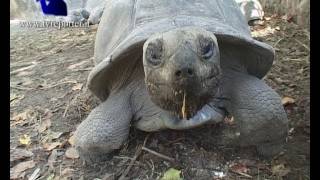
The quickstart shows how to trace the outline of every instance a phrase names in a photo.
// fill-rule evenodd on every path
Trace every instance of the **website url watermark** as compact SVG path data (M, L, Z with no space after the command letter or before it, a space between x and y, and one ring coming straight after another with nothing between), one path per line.
M89 26L89 22L74 22L56 21L19 21L19 26L23 28L55 28L59 29L66 28L88 28Z

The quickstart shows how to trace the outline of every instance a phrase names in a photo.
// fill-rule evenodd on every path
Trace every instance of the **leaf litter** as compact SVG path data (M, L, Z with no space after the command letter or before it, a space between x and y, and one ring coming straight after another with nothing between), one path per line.
M32 152L25 149L20 148L16 148L14 149L10 149L10 162L12 162L20 160L24 160L24 159L32 157L34 154Z
M278 57L277 63L273 65L273 69L270 76L277 78L281 77L285 81L281 82L277 82L267 78L268 83L279 92L283 96L294 97L295 104L299 106L300 100L299 98L304 96L299 96L299 94L302 90L296 88L301 86L300 81L292 82L296 80L292 78L292 74L298 67L301 78L306 79L309 73L308 62L299 51L309 51L301 44L308 45L308 43L301 38L301 33L291 37L290 33L295 31L295 33L300 33L293 28L287 28L282 26L284 25L272 25L270 29L266 29L265 34L270 34L266 37L258 36L265 41L267 41L272 45L280 39L283 38L278 44L276 49ZM198 146L203 146L207 147L207 144L203 144L204 141L198 139L207 139L207 136L200 136L192 130L192 135L194 135L198 138L196 139L191 136L187 136L197 145L195 147L190 145L190 143L186 142L181 142L170 145L170 149L163 145L163 140L159 139L159 146L155 147L159 152L164 152L169 151L168 154L172 153L180 159L184 163L181 164L180 175L182 174L188 178L185 179L196 179L193 174L188 172L188 168L190 167L190 164L196 163L193 156L191 155L189 150L197 151ZM92 169L88 169L84 168L79 164L78 160L74 160L70 161L76 164L70 164L67 160L62 163L66 163L61 165L60 160L56 160L62 155L58 155L65 152L68 146L57 149L53 149L49 157L48 162L52 162L51 169L55 171L54 175L51 172L45 175L42 179L55 179L60 177L55 176L61 167L64 169L70 167L71 169L76 168L76 169L80 168L85 174L85 177L89 176L88 180L89 179L93 179L100 176L96 173L91 172ZM47 137L50 133L55 132L50 129L58 124L63 124L67 118L62 117L59 110L57 112L58 116L58 120L52 119L52 124L41 133L41 136L47 136L44 142L51 143L55 141L64 142L64 141L68 142L72 147L73 145L72 135L68 140L68 136L60 136L63 134L60 132L56 132L56 139ZM48 94L56 97L53 90L57 91L62 90L66 87L70 89L76 89L71 93L76 93L84 87L79 88L80 86L78 82L84 82L87 76L85 75L79 79L73 82L68 82L60 83L61 86L53 85L46 87L44 91L48 91ZM127 174L129 178L138 178L142 179L150 175L152 169L147 169L142 165L146 162L140 159L135 162L132 168L132 173ZM139 138L142 139L139 133L134 132L132 136L135 137L130 139L130 143L126 149L121 150L121 155L127 157L131 157L132 151L129 150L134 148L135 143L139 142ZM166 163L157 163L154 161L154 174L159 177L171 165ZM87 115L94 107L89 102L85 101L79 106L85 106L80 108L81 112ZM68 123L72 122L76 125L75 121L78 123L82 120L78 118L77 112L70 111L70 116L68 116ZM123 170L122 166L116 168L117 162L116 160L112 160L109 165L107 169L110 171L115 172ZM10 119L10 125L16 122L19 122L18 125L22 125L29 122L33 118L21 118L16 121ZM271 170L266 168L270 166L265 165L265 161L260 163L266 167L264 170L265 172L260 171L261 175L265 176L266 178L270 179L269 175ZM51 78L49 82L57 82L67 76L61 76L55 80L50 76L54 76L60 73L55 71L47 78ZM72 66L72 64L63 63L64 68L71 66L75 71L75 68L82 67L82 65ZM17 54L13 54L13 61L20 61L25 57L17 56ZM31 77L40 73L36 69L41 66L42 61L38 66L32 69L35 73L30 76ZM78 171L73 173L73 178L78 179L84 175L82 174L79 175ZM20 131L16 137L20 137L24 134L30 134L30 132ZM15 88L11 94L15 93L20 95L22 91L23 92L28 92L25 90L18 90L18 94ZM51 59L47 58L42 59L44 65L47 65ZM71 55L66 53L73 51L72 49L68 49L68 51L64 51L61 53L65 56ZM246 172L245 168L239 166L238 170L235 165L238 172ZM290 51L296 50L291 47L295 46L301 48L294 53ZM283 70L284 65L290 65L294 64L294 66L290 66L287 70ZM17 105L19 102L18 98L11 98L10 96L10 100L15 101ZM277 173L277 169L283 169L281 165L277 168L274 167L273 172ZM72 74L81 75L81 73L88 73L83 71L79 72L72 72ZM285 31L290 31L284 37L280 34ZM14 75L13 78L20 79L16 76L22 72L28 72L26 71L22 71ZM295 42L295 45L291 45L287 42L291 41L290 38ZM297 169L308 169L308 166L301 166ZM292 174L295 170L293 167L287 175ZM203 162L206 163L211 162L207 159L203 159ZM296 86L289 87L289 83L296 84ZM36 142L32 142L32 146L36 146L38 142L34 141ZM298 38L301 43L294 41L294 38ZM21 111L21 109L18 111L13 111L11 114L18 115L14 113ZM179 149L180 145L182 147L186 146L186 149ZM229 179L236 179L234 176L230 177L227 175ZM20 50L18 45L16 49L15 47L16 52ZM68 102L67 100L63 98L61 101L64 102ZM74 80L78 77L75 76L70 79ZM246 168L250 167L249 165L244 163ZM270 22L276 21L271 17ZM147 160L154 160L152 156ZM73 53L71 57L76 56L76 53ZM294 120L298 117L294 117L289 120ZM29 94L23 93L27 98ZM184 135L180 135L177 137L184 137ZM290 167L287 164L284 168ZM291 59L299 59L297 60L291 61ZM52 67L48 67L48 72ZM293 89L289 93L288 89ZM23 102L27 102L25 97ZM76 102L78 106L81 102ZM24 159L19 160L24 160L31 157L27 157ZM282 172L280 175L287 174ZM62 66L54 65L60 68ZM150 179L156 179L154 176ZM301 69L301 65L306 65L304 66ZM92 49L92 47L88 47L88 49ZM282 58L288 56L290 58ZM45 102L42 106L46 106ZM51 174L51 178L47 176ZM162 135L157 135L162 138ZM293 152L288 151L289 154ZM45 35L40 37L46 37ZM281 57L282 59L287 61L282 61ZM75 64L78 64L75 60ZM33 105L32 102L28 102ZM298 171L304 173L304 171ZM207 179L211 179L208 176ZM58 163L53 163L54 162L60 162ZM281 28L276 28L278 26ZM22 49L21 51L26 51ZM90 53L90 58L92 55ZM37 131L39 129L34 129ZM246 173L251 173L249 171ZM142 176L145 174L147 176ZM55 58L59 59L60 57ZM38 91L33 92L37 93ZM68 33L71 31L67 31ZM290 72L286 71L290 70ZM69 131L73 131L73 129Z
M36 163L32 160L28 161L22 162L18 164L12 168L10 170L10 179L16 179L20 177L24 178L24 173L23 173L24 171L32 168L35 167Z
M57 147L61 145L61 143L59 142L54 142L52 143L47 143L43 145L44 149L48 150L46 151L51 151Z
M279 165L274 165L271 170L273 175L279 176L281 177L285 176L291 171L290 168L285 167L285 165L283 164L277 164Z
M13 114L13 117L9 120L14 122L10 123L10 127L12 127L16 125L24 125L32 120L36 117L36 113L35 111L30 109L26 109L25 111L18 114Z
M293 98L289 97L283 97L281 101L283 106L289 105L290 104L294 104L295 102L295 100Z

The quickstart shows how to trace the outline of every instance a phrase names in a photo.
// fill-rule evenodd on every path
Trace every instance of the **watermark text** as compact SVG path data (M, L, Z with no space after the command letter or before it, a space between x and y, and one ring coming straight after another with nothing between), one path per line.
M89 22L74 22L56 21L20 21L19 23L20 27L25 28L55 28L59 29L66 28L88 28L89 26Z

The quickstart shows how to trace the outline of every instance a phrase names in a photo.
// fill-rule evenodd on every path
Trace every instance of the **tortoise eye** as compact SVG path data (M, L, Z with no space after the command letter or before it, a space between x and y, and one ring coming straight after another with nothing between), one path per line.
M206 60L211 58L213 55L214 50L214 46L212 40L208 39L209 38L200 37L199 40L200 47L200 51L199 55L200 54L202 58Z
M163 48L163 44L162 40L157 40L153 42L150 42L147 48L146 53L146 58L149 63L155 66L160 64L162 61Z

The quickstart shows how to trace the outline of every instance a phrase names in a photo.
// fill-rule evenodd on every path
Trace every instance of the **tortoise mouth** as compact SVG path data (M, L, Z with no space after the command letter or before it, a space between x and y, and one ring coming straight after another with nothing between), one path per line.
M151 98L151 101L161 108L181 118L189 118L193 116L206 104L215 96L219 88L220 80L220 76L217 74L213 74L202 80L187 80L182 82L176 83L168 83L150 80L146 79L146 83L148 92Z

